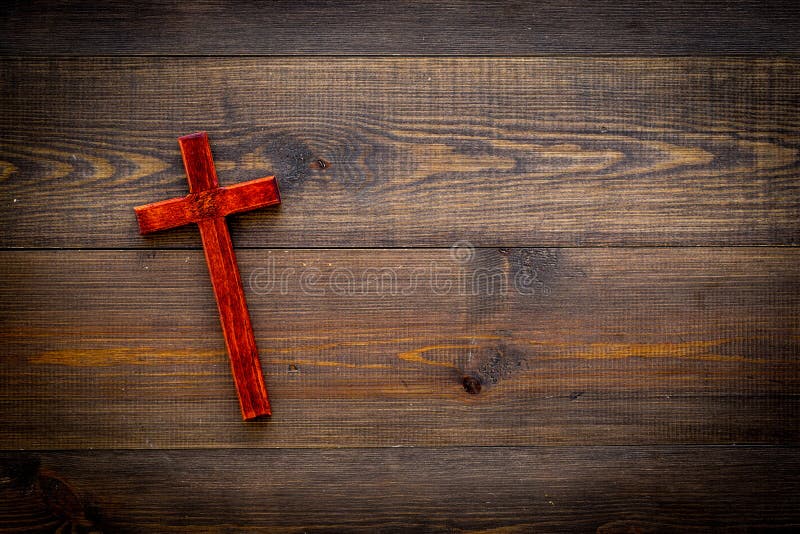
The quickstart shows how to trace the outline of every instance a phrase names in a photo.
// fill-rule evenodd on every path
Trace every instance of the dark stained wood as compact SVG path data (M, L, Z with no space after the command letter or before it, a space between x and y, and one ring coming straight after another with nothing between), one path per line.
M23 532L27 534L38 533L44 534L73 532L80 533L97 533L102 531L88 518L83 504L70 485L47 468L41 469L39 457L29 455L0 453L0 532L7 533L13 532L18 533Z
M596 58L379 58L163 58L15 59L0 60L0 172L1 176L0 247L200 247L197 231L187 229L148 239L139 237L131 208L162 196L184 196L185 182L173 139L188 131L208 129L222 182L232 185L259 175L277 175L286 204L280 211L268 210L237 217L231 228L238 247L304 247L447 246L463 238L481 246L684 245L796 245L800 231L800 83L800 64L796 59Z
M200 251L9 251L0 253L3 364L0 368L0 448L302 447L611 444L745 443L794 444L799 442L800 376L798 369L800 297L800 250L792 248L462 249L362 250L239 250L238 258L275 414L270 422L244 424L239 419L213 298ZM464 375L482 384L478 395L464 391Z
M173 228L179 224L197 223L220 317L221 324L243 420L252 420L258 417L271 415L271 411L237 262L225 216L245 209L280 204L280 197L274 177L246 182L229 189L220 188L207 134L201 132L182 136L178 140L190 190L188 196L133 208L142 234Z
M327 1L67 2L4 2L0 16L0 532L483 532L748 532L800 530L800 267L800 150L800 5L781 2L505 1L391 2ZM185 208L185 181L173 138L197 130L209 130L224 191L206 196L175 223L244 206L242 183L254 176L277 175L286 205L234 217L224 248L237 256L277 414L269 421L241 422L197 229L186 228L140 237L132 207L177 195ZM275 181L259 182L267 195Z
M800 52L800 12L796 3L752 0L731 2L722 0L655 2L639 0L522 1L484 0L371 2L364 0L338 2L278 0L266 3L195 1L188 4L110 1L99 4L85 0L66 2L49 1L5 3L0 21L0 53L46 55L174 54L225 55L251 54L292 55L480 54L519 55L542 54L642 54L646 55L793 54Z
M592 447L403 449L179 451L98 451L4 454L0 461L20 471L35 472L35 464L66 481L82 500L90 522L108 532L235 532L261 529L278 532L575 532L697 532L790 530L800 526L800 458L796 449L745 447ZM27 485L19 480L17 494L36 483L31 474Z

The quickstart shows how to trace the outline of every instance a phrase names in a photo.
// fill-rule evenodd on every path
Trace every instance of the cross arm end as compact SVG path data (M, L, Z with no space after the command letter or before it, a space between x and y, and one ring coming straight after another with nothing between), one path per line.
M194 222L194 213L190 204L186 197L171 199L135 207L134 209L139 227L140 234L144 235L158 231L169 229L185 225Z

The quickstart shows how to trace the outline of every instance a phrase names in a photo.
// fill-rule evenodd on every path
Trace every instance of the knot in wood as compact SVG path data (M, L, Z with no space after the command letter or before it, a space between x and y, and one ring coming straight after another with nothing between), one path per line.
M475 395L479 394L482 388L480 380L472 376L466 375L462 377L462 385L467 393Z

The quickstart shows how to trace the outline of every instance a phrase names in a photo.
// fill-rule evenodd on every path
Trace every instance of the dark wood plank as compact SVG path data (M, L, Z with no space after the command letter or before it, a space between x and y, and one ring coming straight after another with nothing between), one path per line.
M452 250L240 250L238 257L274 414L267 423L241 423L210 283L201 251L21 251L0 253L3 358L0 367L0 448L304 447L598 444L752 443L791 444L799 442L800 375L798 371L800 296L799 250L786 248L466 249ZM462 382L466 375L482 386L479 394L468 394Z
M2 513L0 523L14 524L36 512L44 518L51 508L41 502L54 494L51 482L42 489L36 475L37 463L47 480L61 480L59 495L68 495L68 502L82 501L82 508L72 505L74 521L110 532L237 532L255 529L282 532L577 532L643 532L768 531L800 526L800 454L797 449L736 447L587 447L508 448L297 450L130 451L46 452L26 455L3 453L1 461L14 476L5 478L1 490L27 505L20 514ZM17 486L9 490L9 480Z
M133 206L187 193L176 138L196 130L208 129L223 186L271 174L277 175L284 201L281 210L238 216L233 228L238 246L448 246L460 238L485 246L795 244L800 230L800 62L783 59L370 59L99 59L75 60L5 60L0 63L0 157L2 173L0 247L200 247L196 231L174 232L148 240L137 235Z
M634 0L508 2L499 0L413 1L373 2L354 0L341 2L280 0L267 3L195 1L188 5L175 2L127 2L112 0L100 4L88 1L59 2L53 0L32 2L15 1L5 4L0 21L0 53L47 55L174 54L226 55L247 54L303 55L470 54L528 55L533 54L673 54L797 54L800 50L800 11L795 3L768 1L694 1L650 2Z

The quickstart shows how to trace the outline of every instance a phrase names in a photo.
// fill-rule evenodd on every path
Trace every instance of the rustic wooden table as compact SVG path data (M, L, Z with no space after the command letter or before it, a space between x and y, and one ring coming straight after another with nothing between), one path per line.
M161 3L15 3L5 7L0 25L0 344L0 531L124 532L561 531L626 532L787 528L800 526L800 248L800 13L797 7L757 2L462 2ZM207 129L221 182L231 184L275 173L281 186L282 207L234 216L229 221L273 407L269 421L242 423L197 229L139 237L133 207L187 192L176 137Z

